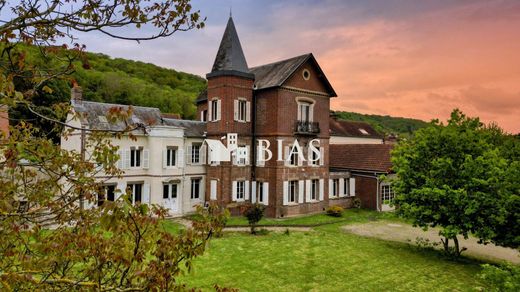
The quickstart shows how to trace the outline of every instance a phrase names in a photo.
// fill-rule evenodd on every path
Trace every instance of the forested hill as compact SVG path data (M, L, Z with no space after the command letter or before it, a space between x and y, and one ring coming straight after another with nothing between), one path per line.
M194 101L197 96L206 86L206 80L198 76L160 67L152 64L118 58L114 59L102 54L88 53L87 58L89 64L88 69L78 66L73 76L82 87L85 100L114 103L156 107L165 113L176 113L187 119L195 117L196 109Z
M422 120L407 118L376 115L363 114L351 112L347 112L337 111L336 114L339 119L354 121L359 121L366 122L370 124L379 132L387 134L397 134L401 136L408 136L418 129L426 126L429 124Z

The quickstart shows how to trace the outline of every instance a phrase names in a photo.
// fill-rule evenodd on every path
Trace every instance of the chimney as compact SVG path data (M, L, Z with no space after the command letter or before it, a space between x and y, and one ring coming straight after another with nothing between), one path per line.
M81 103L82 99L82 88L76 83L78 82L73 81L73 86L71 89L71 100L77 102L77 103Z

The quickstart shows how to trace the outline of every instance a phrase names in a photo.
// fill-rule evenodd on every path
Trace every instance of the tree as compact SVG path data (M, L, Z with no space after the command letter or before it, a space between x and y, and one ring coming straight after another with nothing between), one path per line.
M80 0L58 1L23 0L11 6L5 1L0 1L0 10L13 18L1 21L0 30L2 57L0 64L0 103L31 113L31 120L23 118L10 128L10 137L0 136L0 273L0 290L29 291L35 290L156 291L182 290L186 288L175 280L184 271L190 271L192 259L203 253L207 242L215 232L220 232L227 213L215 205L199 209L201 219L191 228L172 235L164 226L165 209L157 206L142 204L132 205L128 199L130 194L123 189L121 198L114 202L106 202L98 208L81 208L82 202L92 206L97 202L98 194L104 194L103 182L95 178L100 171L107 177L119 176L122 172L116 167L117 147L111 144L112 139L127 135L140 126L131 124L124 130L107 132L94 129L85 129L85 153L64 150L54 143L42 129L33 123L35 119L46 121L52 131L60 132L65 137L80 130L62 123L70 109L69 104L56 102L35 104L43 94L59 99L53 93L53 84L68 77L75 69L74 62L79 59L88 68L88 60L82 59L84 46L75 43L72 50L65 46L56 46L57 42L68 38L75 41L74 33L96 31L118 38L138 41L169 36L175 32L204 26L197 12L191 12L191 6L187 0L168 0L155 3L147 0L126 0L120 1ZM158 31L150 36L129 37L118 34L118 28L129 26L140 27L144 25L154 26ZM112 108L108 115L109 123L127 118L133 109ZM28 62L25 50L36 48L41 55L43 62Z
M262 218L264 214L265 206L257 203L253 204L250 204L243 206L243 210L242 212L243 214L247 219L251 229L251 234L256 234L256 225Z
M520 195L519 181L520 177L518 155L519 140L504 133L494 125L486 126L480 122L478 118L469 118L458 110L454 110L446 125L434 120L429 127L418 130L412 139L400 142L392 154L393 168L397 175L397 179L393 184L397 195L395 201L398 213L413 220L413 224L424 228L440 226L444 249L458 255L465 249L460 247L457 236L462 235L465 239L471 234L479 238L482 243L492 242L501 245L517 248L520 243L520 235L517 227L520 222L518 211ZM455 245L452 249L449 244L451 239Z

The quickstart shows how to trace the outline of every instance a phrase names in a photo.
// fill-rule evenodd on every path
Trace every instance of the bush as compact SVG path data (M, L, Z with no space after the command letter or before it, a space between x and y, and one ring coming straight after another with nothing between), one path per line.
M345 209L340 206L332 206L328 208L327 209L326 211L327 215L335 217L341 217L344 210Z
M482 271L478 276L485 281L489 285L491 289L490 291L520 291L520 267L509 263L505 263L498 266L487 264L482 265Z
M361 208L361 200L358 198L354 198L352 201L352 206L353 208L357 208L357 209Z
M247 219L251 229L251 234L256 234L255 228L257 223L261 220L264 214L265 206L257 203L255 204L249 204L244 206L242 210L242 213Z

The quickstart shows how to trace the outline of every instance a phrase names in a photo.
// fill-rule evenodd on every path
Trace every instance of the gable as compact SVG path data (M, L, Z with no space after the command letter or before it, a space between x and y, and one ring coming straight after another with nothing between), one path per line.
M298 67L291 75L281 86L287 87L293 89L297 89L319 93L332 96L331 93L331 88L323 73L316 63L312 59L308 59L308 60Z

